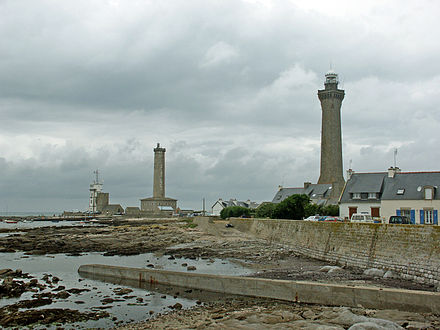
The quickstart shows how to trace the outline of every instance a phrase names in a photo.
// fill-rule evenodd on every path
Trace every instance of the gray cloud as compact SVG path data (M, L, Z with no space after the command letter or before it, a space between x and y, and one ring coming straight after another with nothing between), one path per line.
M382 171L392 164L392 148L399 147L398 164L405 170L436 170L440 158L436 153L440 116L435 104L439 96L440 65L437 60L440 49L432 34L439 25L437 15L440 5L434 1L376 1L354 5L348 1L325 2L234 0L210 2L200 0L164 2L142 1L39 1L23 1L0 2L0 114L0 166L2 170L0 209L41 210L86 209L88 200L88 187L94 168L101 168L112 202L139 206L139 199L151 195L153 147L157 141L167 148L167 194L180 200L180 206L199 208L203 197L212 202L219 197L245 199L270 200L279 184L298 187L305 181L316 181L319 174L320 106L316 94L323 85L324 74L332 63L339 74L346 96L342 109L345 168L351 160L355 171Z

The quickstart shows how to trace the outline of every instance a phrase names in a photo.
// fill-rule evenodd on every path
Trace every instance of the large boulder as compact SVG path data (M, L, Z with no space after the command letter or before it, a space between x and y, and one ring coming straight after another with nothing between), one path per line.
M379 277L383 277L385 273L384 270L379 269L375 268L369 268L371 269L366 269L363 274L368 276Z

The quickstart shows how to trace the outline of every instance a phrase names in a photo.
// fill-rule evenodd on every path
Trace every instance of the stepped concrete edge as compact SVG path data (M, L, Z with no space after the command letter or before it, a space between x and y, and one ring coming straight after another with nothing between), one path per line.
M78 272L85 277L95 276L125 279L151 283L151 285L160 284L197 289L229 294L268 298L297 302L337 306L359 307L381 309L395 309L404 311L437 313L440 308L440 293L408 290L329 284L309 282L265 279L246 277L202 274L115 266L92 264L79 266Z

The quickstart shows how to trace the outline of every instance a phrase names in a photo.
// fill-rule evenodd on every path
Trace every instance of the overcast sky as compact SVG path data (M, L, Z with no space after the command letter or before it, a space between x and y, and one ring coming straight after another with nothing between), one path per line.
M405 171L440 170L439 138L440 134L440 42L440 2L436 0L394 1L211 0L140 1L94 0L56 1L50 0L0 0L0 211L42 211L83 210L88 208L89 186L96 168L100 170L111 202L129 206L140 206L139 199L152 196L153 149L158 141L166 148L166 195L178 199L180 208L201 208L204 196L209 208L217 198L262 201L272 200L279 184L288 187L302 186L304 181L316 182L319 176L321 113L317 90L323 88L324 76L331 66L338 74L346 96L342 106L343 156L345 171L351 164L354 171L383 171L393 164L393 148L398 147L397 165Z

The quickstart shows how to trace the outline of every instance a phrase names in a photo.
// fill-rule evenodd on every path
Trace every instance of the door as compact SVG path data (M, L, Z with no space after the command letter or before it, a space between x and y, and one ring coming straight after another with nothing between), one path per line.
M357 207L349 207L349 219L351 219L352 215L355 213L357 213Z
M375 217L379 218L380 216L380 208L378 207L371 207L371 215L374 219Z

